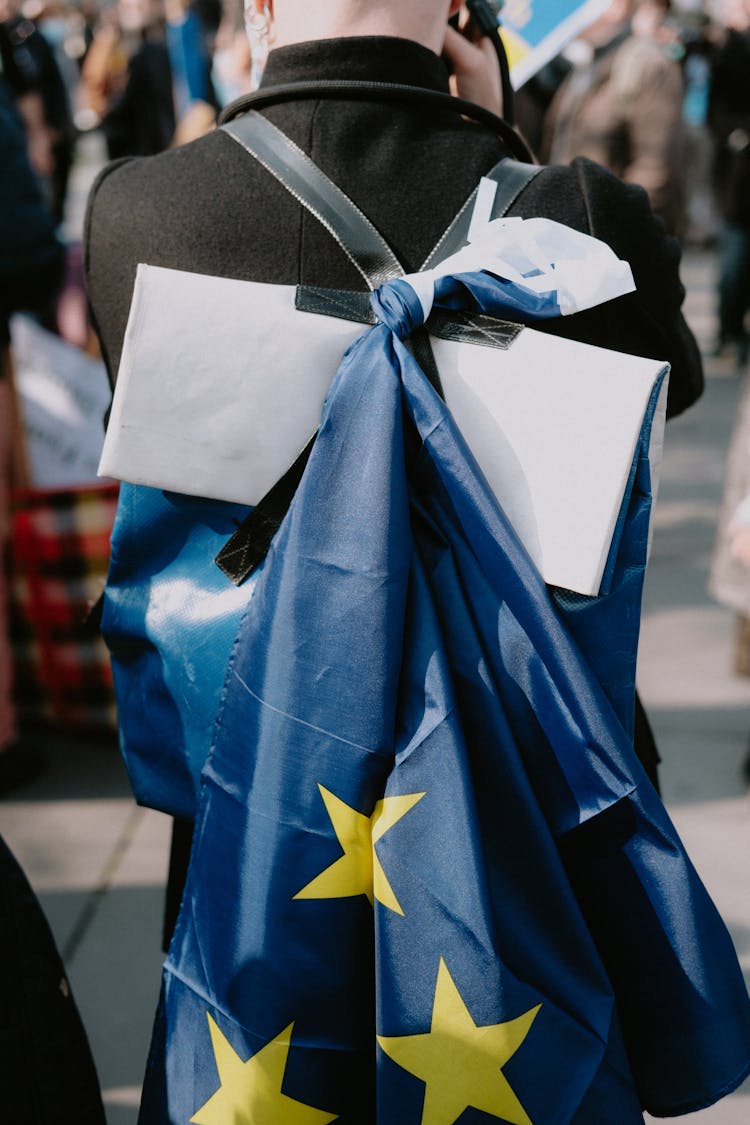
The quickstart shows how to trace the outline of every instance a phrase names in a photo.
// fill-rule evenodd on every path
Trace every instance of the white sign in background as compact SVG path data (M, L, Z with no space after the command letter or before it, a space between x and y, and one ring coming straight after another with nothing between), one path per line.
M27 316L12 317L11 332L15 378L25 435L26 448L32 486L42 488L80 486L97 482L97 469L104 437L104 418L111 396L104 364L43 329Z

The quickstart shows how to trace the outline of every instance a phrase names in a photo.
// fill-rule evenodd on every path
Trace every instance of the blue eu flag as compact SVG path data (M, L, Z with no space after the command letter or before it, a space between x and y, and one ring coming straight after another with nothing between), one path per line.
M549 1125L641 1122L643 1107L664 1116L709 1104L739 1083L750 1066L750 1004L730 939L633 753L618 699L608 699L592 666L598 657L584 627L577 642L488 488L445 407L401 341L419 320L419 306L396 282L375 299L381 323L350 348L334 383L305 477L260 574L232 651L211 755L204 770L193 852L178 927L168 956L144 1091L140 1123L419 1125L480 1124ZM625 514L634 529L641 509Z

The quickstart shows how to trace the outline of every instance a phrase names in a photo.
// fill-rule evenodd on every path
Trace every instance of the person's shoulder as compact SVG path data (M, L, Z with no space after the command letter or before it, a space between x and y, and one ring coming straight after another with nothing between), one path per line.
M100 248L110 254L115 251L127 257L130 247L158 245L171 230L177 238L186 224L193 225L221 210L223 201L239 177L233 161L233 146L219 129L194 141L153 156L123 158L106 165L92 185L87 202L84 238L88 250Z
M603 166L585 157L576 157L568 164L547 165L520 196L518 206L513 212L527 217L541 215L606 240L612 230L645 223L649 225L653 221L646 193L641 187L623 181Z
M196 179L204 180L214 176L216 155L225 149L227 142L221 131L216 130L190 143L152 156L140 157L125 157L111 162L103 168L94 182L89 197L89 207L106 208L130 205L133 200L139 202L138 213L142 213L147 203L158 205L175 192L186 191Z
M667 415L677 415L699 397L704 383L698 347L680 312L685 292L679 276L680 248L678 241L668 234L661 219L653 214L645 191L637 185L625 183L603 167L580 156L569 165L546 167L521 194L513 213L528 217L541 214L588 234L609 245L618 258L630 264L635 285L634 291L606 304L562 320L546 322L541 329L614 350L669 362L672 368Z

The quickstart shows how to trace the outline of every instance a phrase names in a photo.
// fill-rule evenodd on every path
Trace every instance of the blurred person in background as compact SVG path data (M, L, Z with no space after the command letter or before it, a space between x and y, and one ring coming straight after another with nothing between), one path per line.
M717 355L729 350L739 372L746 367L750 340L745 319L750 305L750 79L750 0L730 0L722 9L727 26L726 35L713 60L708 120L715 139L715 192L723 222L720 237ZM728 452L723 498L710 574L709 591L719 603L736 613L734 669L739 676L750 677L750 389L746 387L740 402ZM750 783L750 746L743 765L744 778Z
M736 675L750 679L750 387L746 387L741 397L727 457L723 495L709 577L709 593L718 602L735 614L735 633L733 653L733 669ZM750 744L742 767L745 779L750 785Z
M176 127L172 72L166 40L164 6L162 0L119 0L117 7L103 13L101 26L95 35L82 69L82 78L89 106L100 117L110 159L136 155L152 155L162 151L171 143Z
M211 58L216 28L205 23L198 7L190 0L165 0L166 40L172 76L172 84L177 124L172 144L184 144L202 135L215 125L217 102L213 87Z
M581 38L581 60L559 88L547 115L541 155L544 162L567 163L577 156L585 156L608 168L623 180L643 186L653 209L672 232L678 232L682 224L681 176L683 137L682 115L683 81L680 66L670 55L673 33L662 26L669 7L669 0L612 0L607 10L585 30Z
M218 15L214 21L208 4L198 5L188 0L119 0L116 8L105 12L81 70L86 108L101 124L110 158L153 155L202 135L215 124L217 101L211 78L211 58Z
M51 137L44 119L44 109L40 93L28 68L23 66L12 31L13 21L10 3L0 0L0 71L2 75L4 99L9 99L14 105L20 118L29 161L36 176L42 181L51 174L52 163Z
M723 34L723 28L699 5L680 13L682 66L685 83L685 94L683 102L683 117L685 129L685 171L684 180L686 223L684 234L685 240L695 245L707 246L713 244L718 236L719 223L712 184L713 140L708 125L708 113L713 55Z
M56 240L53 218L45 206L39 184L30 164L23 121L17 109L3 73L0 77L0 223L0 791L8 790L38 768L38 758L19 740L12 696L12 660L7 627L7 592L2 560L9 531L8 497L10 488L16 420L11 381L9 317L19 309L37 310L52 299L61 281L63 268L63 246Z
M116 6L102 8L93 18L91 24L91 40L81 62L81 112L89 128L98 127L111 104L124 88L129 54L135 46L129 42L120 25Z
M0 0L0 54L8 88L16 100L26 127L30 157L34 170L43 182L55 220L58 224L62 221L76 137L69 93L53 48L35 22L21 12L19 0Z
M514 105L517 127L534 154L538 154L542 149L544 141L545 120L551 104L563 81L568 77L573 65L563 52L552 59L515 92Z
M218 100L223 107L252 89L251 75L252 59L250 40L246 30L243 0L222 0L221 9L221 17L214 44L212 77Z
M727 349L733 351L737 369L744 369L748 358L749 340L745 320L750 303L750 0L728 0L723 10L728 34L713 58L708 115L708 122L715 140L714 179L717 203L723 222L720 239L717 355Z

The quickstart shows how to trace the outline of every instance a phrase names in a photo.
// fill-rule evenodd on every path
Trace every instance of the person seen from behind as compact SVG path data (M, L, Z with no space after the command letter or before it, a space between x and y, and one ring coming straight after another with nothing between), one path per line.
M35 756L19 737L13 700L12 657L8 633L6 576L2 559L10 530L9 496L12 478L14 441L18 424L12 392L10 350L10 316L18 310L41 310L54 298L62 279L65 252L55 236L53 217L44 204L39 183L30 164L23 120L4 80L0 75L0 193L0 793L18 784L37 767Z
M721 218L718 296L718 334L715 352L732 351L738 371L746 367L750 345L746 319L750 301L750 0L729 0L724 9L727 31L726 38L713 57L708 112L708 123L715 142L714 182L717 203Z
M682 106L684 86L680 66L670 55L667 43L662 42L660 16L669 5L647 0L647 8L637 0L612 0L607 10L586 29L579 40L581 59L559 88L547 114L541 157L545 162L567 163L577 156L585 156L607 168L625 181L645 188L653 211L661 217L670 231L679 233L682 223L681 173L683 140Z

